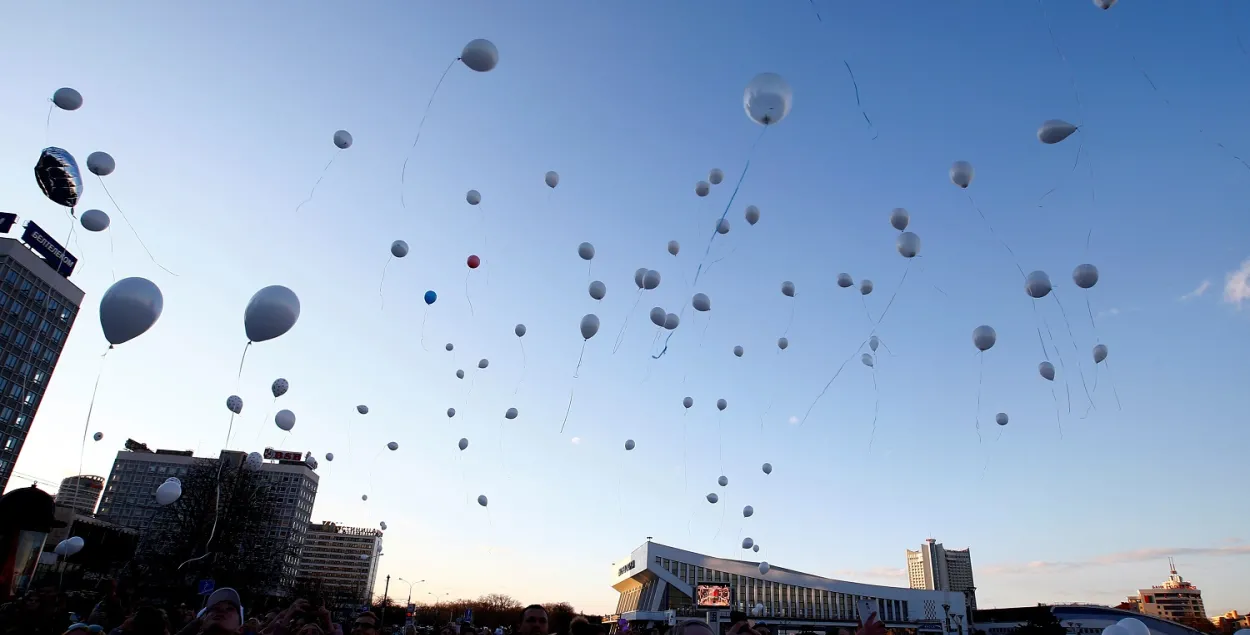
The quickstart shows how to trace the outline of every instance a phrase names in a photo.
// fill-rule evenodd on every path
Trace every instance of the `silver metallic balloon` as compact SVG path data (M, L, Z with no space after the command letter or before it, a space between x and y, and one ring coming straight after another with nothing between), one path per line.
M683 405L687 410L693 406L693 399L688 396L683 399Z
M78 219L83 228L92 232L100 232L109 227L110 223L110 218L103 210L91 209L82 213Z
M458 369L455 373L458 379L463 379L465 375L464 371L462 369Z
M480 193L476 190L469 190L466 194L466 202L471 205L478 205L481 201L481 197Z
M1093 287L1097 282L1099 278L1099 273L1096 267L1091 264L1080 264L1074 270L1072 276L1075 284L1082 289L1087 289Z
M149 280L137 276L116 281L103 295L100 306L100 318L105 337L113 345L124 343L142 334L152 327L160 316L163 309L163 296L159 288Z
M505 414L505 418L509 420L513 420L517 418L518 414L518 410L514 407L511 407L506 410Z
M973 342L975 347L981 351L986 351L993 347L996 342L996 333L994 329L987 325L982 325L973 330Z
M57 107L67 111L74 111L81 107L83 103L83 97L77 90L67 87L63 87L56 90L52 97L52 101Z
M1055 367L1050 361L1043 361L1038 365L1039 374L1045 379L1049 381L1053 381L1055 377Z
M445 346L445 350L449 352L453 351L454 349L454 344L449 342Z
M773 469L772 464L767 462L762 465L762 471L767 475L772 473Z
M591 339L598 331L600 327L600 321L596 314L586 314L582 319L580 323L580 331L585 341Z
M647 270L643 278L643 288L646 290L655 290L660 284L661 280L661 276L659 272L654 270Z
M83 191L83 184L77 162L68 151L55 147L48 147L42 151L34 170L39 187L46 197L58 205L71 208L76 206Z
M709 171L708 181L713 185L717 185L723 182L724 176L724 171L718 168L714 168Z
M727 234L730 230L730 224L728 219L719 219L716 226L716 233L723 235Z
M695 188L695 192L698 197L705 197L709 194L710 190L710 186L708 182L704 181L697 181Z
M484 495L478 495L477 501L480 506L486 507L488 504L488 498Z
M703 312L710 311L710 299L706 294L700 293L696 293L692 298L692 306L697 311Z
M483 358L479 360L478 367L480 369L484 369L488 367L489 363L488 359L484 358Z
M87 167L90 172L99 176L107 176L111 174L115 171L116 165L114 158L107 153L100 151L96 151L88 155L87 160Z
M1037 136L1040 142L1047 144L1056 144L1066 139L1077 130L1077 126L1062 120L1053 119L1045 121L1037 131Z
M712 504L716 504L719 500L719 496L715 493L709 493L706 497L707 501Z
M1009 416L1005 413L1001 412L996 414L995 420L998 425L1003 426L1007 425L1009 421Z
M790 281L785 281L782 283L781 290L782 294L788 297L794 297L796 292L794 283Z
M456 410L453 408L448 408L447 410L447 414L448 418L452 418L456 415Z
M718 484L723 487L728 485L728 480L727 476L723 475L721 475L718 479Z
M867 295L873 291L874 287L872 280L865 279L861 281L859 289L862 295Z
M244 320L247 339L252 342L261 342L276 338L286 333L295 325L300 313L300 302L295 293L288 288L280 285L273 285L261 289L251 298L245 310Z
M667 245L667 249L670 254L674 256L678 255L680 249L680 245L678 241L674 240L670 240Z
M1026 276L1025 287L1026 293L1031 297L1035 299L1043 298L1051 292L1052 288L1051 282L1047 274L1043 271L1038 270L1030 273Z
M393 441L389 442L388 442L386 447L391 451L395 451L397 450L399 446L397 442Z

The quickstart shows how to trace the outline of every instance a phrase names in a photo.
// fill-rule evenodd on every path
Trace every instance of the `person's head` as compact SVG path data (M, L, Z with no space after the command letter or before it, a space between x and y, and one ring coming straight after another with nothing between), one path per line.
M299 630L295 631L295 635L324 635L324 631L316 624L309 623L302 626Z
M670 632L670 635L715 635L715 633L709 625L704 620L692 618L680 621L676 624Z
M205 607L200 613L201 625L201 633L212 634L236 633L240 632L244 619L241 600L237 592L233 588L224 587L216 590L210 595Z
M126 632L137 635L168 635L168 624L164 611L150 606L145 606L139 608L131 619L131 629Z
M376 635L379 633L378 628L378 618L374 613L367 611L358 615L354 620L351 631L351 635Z
M63 635L89 635L89 628L87 624L83 623L75 623L70 625Z
M525 608L522 614L520 627L518 631L521 635L547 635L549 627L548 613L545 608L540 605L534 604Z

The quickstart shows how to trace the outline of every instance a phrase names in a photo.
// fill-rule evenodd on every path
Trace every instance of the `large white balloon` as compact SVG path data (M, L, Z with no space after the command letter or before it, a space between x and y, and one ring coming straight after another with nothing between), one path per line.
M794 297L796 291L794 283L790 281L784 281L781 286L781 291L784 296L790 297Z
M581 319L580 326L580 331L585 341L589 340L598 332L600 325L600 321L596 314L587 314Z
M674 240L670 240L667 246L667 250L670 254L674 256L678 255L680 249L680 245L678 241Z
M80 223L84 229L93 232L98 232L108 228L111 222L107 213L97 209L89 209L82 213L79 218Z
M516 407L511 407L506 410L505 414L505 418L511 420L516 419L518 415L518 411Z
M466 194L466 201L468 204L476 206L481 202L481 197L480 193L476 190L470 189Z
M1117 623L1108 626L1103 629L1102 635L1131 635L1127 628Z
M1130 617L1121 619L1116 623L1126 629L1130 635L1150 635L1150 630L1144 622L1136 618ZM1250 629L1241 629L1242 635L1250 635Z
M289 388L289 382L283 378L278 378L271 384L271 391L275 399L282 396L288 392Z
M758 569L761 575L765 575L770 571L770 565L766 562L761 562L758 567Z
M727 407L727 401L723 398L717 400L716 404L717 410L724 411Z
M335 146L341 150L350 148L353 143L353 138L350 132L343 130L337 130L333 136L333 142Z
M708 180L712 185L718 185L723 181L724 177L724 173L721 169L717 168L712 168L709 173Z
M695 192L698 197L705 197L709 194L710 190L710 185L705 181L697 181L695 188Z
M142 334L152 327L160 316L163 309L163 296L159 288L149 280L138 277L129 277L113 283L102 297L100 305L100 321L105 336L111 345L122 344Z
M836 280L838 286L842 288L848 288L854 286L854 282L852 277L846 273L839 273Z
M1093 349L1093 357L1096 364L1100 363L1106 359L1109 351L1106 345L1102 344L1097 344Z
M894 208L890 214L889 221L892 227L900 231L905 231L909 223L909 214L907 210L903 208Z
M647 270L643 277L643 288L646 290L655 290L660 284L661 280L661 276L659 272L655 270Z
M996 341L996 333L994 329L987 325L982 325L973 330L972 336L973 342L976 348L981 351L986 351L993 347Z
M155 492L155 496L157 503L163 506L171 504L179 499L182 494L181 484L176 481L167 481L158 486Z
M862 279L859 288L861 295L866 295L870 294L874 290L874 286L872 281L868 279Z
M77 90L67 87L63 87L56 90L52 97L52 101L57 107L67 111L74 111L81 107L83 103L83 97Z
M474 39L465 45L459 58L465 66L476 72L487 72L496 67L499 57L498 49L491 41L484 39Z
M745 210L744 217L748 224L753 226L753 225L757 224L760 219L760 211L758 207L754 205L748 205Z
M730 224L728 220L723 218L718 221L715 229L717 233L723 235L727 234L730 230Z
M1049 294L1052 289L1051 282L1048 275L1043 271L1038 270L1030 273L1026 276L1025 285L1026 294L1035 299L1042 298Z
M99 176L107 176L111 174L115 171L116 165L114 158L106 152L96 151L88 155L87 160L87 167L90 172Z
M951 167L949 171L950 180L956 185L966 189L972 181L974 176L974 168L968 161L956 161Z
M581 259L589 261L593 259L595 255L595 248L590 242L583 242L578 247L578 254Z
M257 452L250 452L247 456L244 462L244 468L251 471L257 471L263 466L263 458L261 454Z
M1097 282L1099 278L1099 274L1097 268L1091 264L1080 264L1074 270L1072 276L1075 284L1082 289L1087 289L1093 287Z
M719 497L715 492L707 494L706 499L709 503L714 504L718 503Z
M391 451L395 451L397 450L399 446L397 442L393 441L387 443L387 448Z
M773 73L761 73L753 78L744 91L744 110L752 120L762 125L771 125L781 122L790 112L793 98L792 89L782 77Z
M390 252L394 258L404 258L409 252L409 245L403 240L395 240L390 247Z
M73 536L65 540L66 546L64 555L71 556L77 553L83 549L85 545L84 539L80 536Z
M659 307L653 307L650 311L649 316L650 320L658 327L663 327L664 325L667 314L663 308Z
M772 473L773 469L772 464L767 462L762 465L762 471L767 475Z
M671 331L677 328L680 323L680 319L678 315L673 313L669 313L665 315L664 325L663 323L664 328Z
M1043 361L1038 365L1039 374L1045 379L1049 381L1053 381L1055 377L1055 367L1050 361Z
M692 298L692 306L697 311L703 312L710 311L710 299L705 293L696 293Z
M743 513L742 511L744 517L749 517L753 516L754 512L753 506L748 505L743 508Z
M1077 130L1076 126L1063 120L1053 119L1044 122L1039 128L1037 132L1037 136L1040 141L1045 144L1056 144L1066 139Z
M280 285L273 285L261 289L253 295L245 309L244 321L246 334L249 341L258 342L270 340L285 334L295 325L300 313L300 302L295 293L288 288Z
M281 429L285 431L290 431L295 425L296 418L293 412L289 410L283 409L278 412L275 416L275 424Z
M737 357L742 357L744 353L744 350L742 346L734 346L732 350L733 354Z
M596 300L602 300L606 294L606 285L601 281L596 280L596 281L591 282L588 288L589 295Z
M558 173L554 171L548 171L544 177L544 181L549 188L554 188L558 185L560 178Z
M918 255L921 246L921 242L918 236L914 233L905 231L900 234L896 241L896 247L899 254L906 258L913 258Z

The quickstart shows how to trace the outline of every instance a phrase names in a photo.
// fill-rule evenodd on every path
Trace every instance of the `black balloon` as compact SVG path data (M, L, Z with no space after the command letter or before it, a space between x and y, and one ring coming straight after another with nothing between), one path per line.
M53 202L63 206L73 208L77 203L84 188L78 165L72 155L66 150L55 147L48 147L43 150L34 170L37 181L43 193Z

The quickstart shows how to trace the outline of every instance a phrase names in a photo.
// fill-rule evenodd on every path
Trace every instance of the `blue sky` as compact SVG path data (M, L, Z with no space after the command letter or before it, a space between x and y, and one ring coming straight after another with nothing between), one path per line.
M808 3L321 4L316 3L14 7L0 30L1 114L8 138L0 157L0 206L65 236L69 217L39 194L29 171L44 144L62 145L80 159L100 148L118 160L108 187L171 277L151 263L90 174L82 205L109 211L116 236L80 235L71 244L87 299L16 470L54 481L77 470L78 443L104 343L95 307L114 276L147 276L163 288L166 310L156 327L108 355L91 426L106 438L86 447L85 472L105 474L124 438L212 455L226 438L228 394L246 400L231 448L330 451L313 517L368 527L387 521L382 573L422 580L413 598L505 592L527 601L569 600L586 611L611 611L608 565L650 536L674 546L735 558L742 536L753 536L770 563L820 574L903 586L904 551L929 536L973 550L982 607L1064 600L1111 603L1166 576L1166 555L1204 589L1211 612L1246 608L1247 515L1229 467L1239 464L1248 316L1242 309L1250 171L1229 155L1250 152L1245 113L1250 59L1237 45L1250 12L1230 4L1122 3L1104 13L1085 3L818 3L820 23ZM729 216L732 232L715 240L697 289L689 284L759 129L741 111L742 88L764 70L784 75L795 90L793 113L762 138ZM793 424L871 328L907 269L886 218L898 206L907 208L924 247L877 332L893 353L878 356L879 422L871 371L853 360L803 425ZM267 284L289 285L302 299L301 321L287 336L254 346L236 386L244 304ZM1031 306L1013 262L946 173L961 158L978 168L970 193L1025 268L1049 271L1067 313L1050 297ZM452 66L410 161L403 210L398 174L435 81L469 39L495 41L502 60L488 75ZM1036 374L1042 319L1060 352L1061 439L1048 384ZM651 306L684 314L667 356L651 362ZM1080 124L1083 131L1055 147L1037 143L1036 127L1054 117ZM83 92L82 110L54 113L45 134L46 98L63 84ZM603 320L575 381L580 316L590 311ZM338 156L309 204L294 212L335 152L330 136L343 127L356 143ZM978 361L969 334L980 323L996 327L999 343ZM633 270L659 269L663 284L634 304ZM413 253L387 266L384 311L378 289L391 240L405 238ZM1085 293L1068 276L1082 261L1098 265L1102 281ZM877 283L866 299L833 283L841 271ZM703 200L692 189L715 166L728 178ZM843 60L852 64L876 140L857 108ZM713 298L710 315L681 310L696 289ZM281 406L299 416L289 436L271 423ZM1096 339L1110 346L1110 370L1091 364ZM582 240L598 248L591 272L575 253ZM980 441L975 432L979 364L984 364ZM268 385L283 376L292 388L275 406ZM602 304L585 294L591 277L608 284ZM1096 393L1089 418L1077 364ZM487 264L467 276L467 301L465 257L476 252ZM747 203L763 210L756 227L741 220ZM1012 417L1000 437L991 420L1001 410ZM561 172L558 189L542 185L547 169ZM630 326L617 353L611 348L627 314ZM567 429L558 433L571 390L575 393ZM796 282L798 298L780 295L783 279ZM463 202L469 188L483 193L477 209ZM525 322L524 355L511 329ZM774 343L785 332L792 346L779 355ZM488 494L489 512L470 501Z

